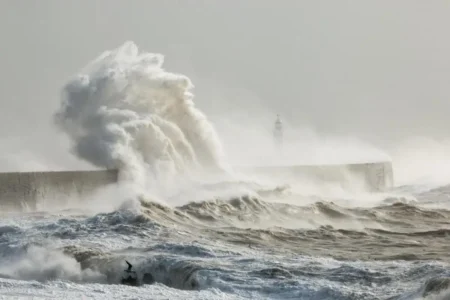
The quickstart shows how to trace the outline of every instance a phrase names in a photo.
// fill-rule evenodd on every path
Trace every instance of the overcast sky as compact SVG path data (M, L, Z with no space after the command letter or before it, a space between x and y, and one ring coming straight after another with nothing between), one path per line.
M61 88L68 78L104 50L115 48L128 40L134 41L141 49L165 54L165 70L187 74L195 84L196 104L214 120L225 116L262 115L272 118L279 112L287 122L299 127L312 127L321 133L357 136L379 144L408 136L428 136L440 138L449 136L450 114L450 2L445 0L421 1L410 0L398 1L385 0L361 1L239 0L144 0L122 1L98 0L65 1L57 0L1 0L0 5L0 138L22 138L28 140L29 146L43 152L55 142L52 131L51 116L58 106Z

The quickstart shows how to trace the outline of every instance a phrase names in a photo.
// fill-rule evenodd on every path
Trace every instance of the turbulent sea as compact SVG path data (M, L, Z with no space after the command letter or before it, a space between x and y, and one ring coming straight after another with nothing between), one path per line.
M1 219L0 240L2 260L0 286L1 296L7 299L34 297L39 299L158 299L421 299L425 295L432 299L448 299L449 269L449 211L441 208L426 208L431 199L446 200L449 188L443 187L416 195L417 200L412 203L390 198L372 207L361 208L341 206L327 199L302 205L307 200L283 190L264 191L258 196L196 202L174 207L141 200L138 207L131 201L109 213L87 213L76 208L52 212L36 212L3 214ZM136 287L129 287L118 284L126 266L125 259L133 263L137 271L152 273L157 283ZM285 198L297 197L298 205L280 203Z
M234 173L224 162L219 138L203 114L196 109L188 92L191 82L185 77L161 70L162 56L138 53L134 43L128 43L118 49L103 53L64 88L67 95L55 117L55 122L73 141L73 153L99 167L116 167L121 169L121 184L104 188L85 199L61 199L65 206L40 205L37 211L0 213L0 299L450 299L449 219L450 189L447 185L427 186L416 184L398 186L382 193L347 191L339 187L333 190L316 182L313 191L301 183L285 182L281 179L263 183L254 178ZM126 260L132 263L139 277L151 273L155 282L135 287L120 284ZM222 173L216 177L203 175Z

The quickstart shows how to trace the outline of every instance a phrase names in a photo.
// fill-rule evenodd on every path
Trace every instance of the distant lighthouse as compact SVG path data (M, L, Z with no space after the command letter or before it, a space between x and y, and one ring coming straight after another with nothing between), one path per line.
M277 114L277 118L274 125L274 139L275 143L277 146L282 144L283 140L283 125L281 120L279 114Z

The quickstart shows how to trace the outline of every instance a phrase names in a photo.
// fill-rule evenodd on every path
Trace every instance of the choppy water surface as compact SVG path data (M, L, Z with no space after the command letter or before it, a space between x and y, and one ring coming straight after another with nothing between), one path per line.
M431 196L436 197L441 190L444 196L447 186L415 195L415 201L387 198L375 206L362 208L340 206L338 198L332 202L325 199L302 206L300 195L298 205L279 203L285 197L294 197L285 190L281 193L276 189L269 195L264 191L266 198L256 195L226 200L194 202L175 208L142 199L139 205L128 203L108 213L90 213L77 210L4 214L1 219L0 238L2 259L0 284L3 296L25 296L60 297L57 295L85 296L99 299L119 296L123 298L161 298L184 297L202 299L266 298L279 299L419 299L424 295L437 296L442 287L444 295L449 282L449 210L442 208L426 208ZM133 263L139 274L151 273L157 283L138 287L118 285L126 266L124 258Z

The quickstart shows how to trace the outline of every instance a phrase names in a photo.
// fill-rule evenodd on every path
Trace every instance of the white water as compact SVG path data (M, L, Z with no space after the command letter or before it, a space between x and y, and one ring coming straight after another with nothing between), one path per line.
M222 146L214 129L203 113L195 107L191 90L193 86L190 80L185 76L164 71L162 65L164 60L162 55L150 53L140 52L134 43L128 42L117 49L105 52L89 64L72 80L64 88L65 95L60 109L55 116L56 124L69 135L73 142L73 152L81 158L101 167L121 169L123 177L147 186L150 181L163 181L195 170L224 171Z

